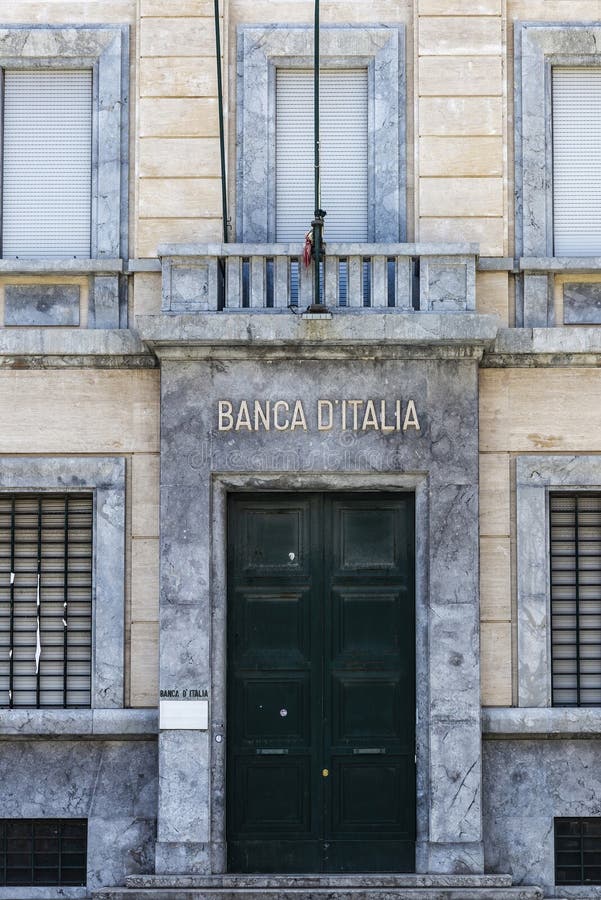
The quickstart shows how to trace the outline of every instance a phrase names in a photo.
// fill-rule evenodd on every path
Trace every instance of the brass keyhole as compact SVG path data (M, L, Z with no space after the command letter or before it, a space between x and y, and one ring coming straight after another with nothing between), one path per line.
M325 767L322 771L322 775L324 778L329 776L329 770L326 768Z

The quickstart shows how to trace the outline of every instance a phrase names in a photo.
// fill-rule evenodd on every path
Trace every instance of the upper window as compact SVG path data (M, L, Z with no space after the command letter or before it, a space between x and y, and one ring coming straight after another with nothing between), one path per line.
M363 26L324 26L321 33L321 80L320 103L322 208L326 210L325 240L368 241L392 243L405 240L406 197L405 186L405 100L404 31L402 27ZM245 242L302 241L314 215L313 162L313 29L308 26L240 26L238 40L237 239Z
M0 708L89 707L91 699L92 613L92 526L93 504L92 494L32 495L0 495Z
M552 703L557 706L601 706L601 495L597 493L562 493L550 493L550 572L552 691Z
M601 254L601 68L573 67L554 67L552 75L553 131L553 198L554 254L558 256L597 256Z
M2 242L4 257L91 257L91 161L92 139L92 70L7 70L4 75L3 114Z
M10 258L77 257L118 259L127 256L128 26L103 25L33 26L0 26L0 57L2 181L1 190L2 256Z
M597 24L515 23L515 68L516 252L519 257L588 256L601 254L601 127L599 114L601 107L601 26Z
M368 236L368 144L367 135L368 87L367 68L345 70L325 70L320 73L320 152L322 208L327 212L326 223L328 239L342 241L366 241ZM277 242L300 241L309 229L314 213L314 173L313 70L279 69L276 78L276 238Z

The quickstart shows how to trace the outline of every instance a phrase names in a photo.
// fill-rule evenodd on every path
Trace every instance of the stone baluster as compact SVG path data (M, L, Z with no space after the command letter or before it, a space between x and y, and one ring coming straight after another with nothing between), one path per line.
M225 306L228 308L240 308L242 304L241 258L238 256L226 257L226 273Z

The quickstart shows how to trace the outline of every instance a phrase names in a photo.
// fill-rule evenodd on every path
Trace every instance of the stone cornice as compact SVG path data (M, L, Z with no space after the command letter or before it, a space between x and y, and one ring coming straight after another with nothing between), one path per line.
M330 317L305 319L301 313L258 311L225 312L184 315L140 316L136 323L142 340L161 358L246 358L256 356L263 358L394 358L480 358L485 348L491 346L497 333L498 319L494 316L471 313L452 314L383 312L367 310L336 312Z

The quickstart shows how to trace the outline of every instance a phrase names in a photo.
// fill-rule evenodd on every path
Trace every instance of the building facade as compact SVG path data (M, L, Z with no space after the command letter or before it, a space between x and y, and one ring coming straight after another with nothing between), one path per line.
M221 53L218 59L214 3L201 0L14 0L0 4L1 154L0 375L0 898L189 897L248 890L248 900L289 890L358 896L538 897L601 897L601 217L601 3L596 0L375 0L369 5L321 0L322 197L326 215L322 297L314 295L314 265L303 263L303 241L313 214L313 5L292 0L221 0L218 19Z

